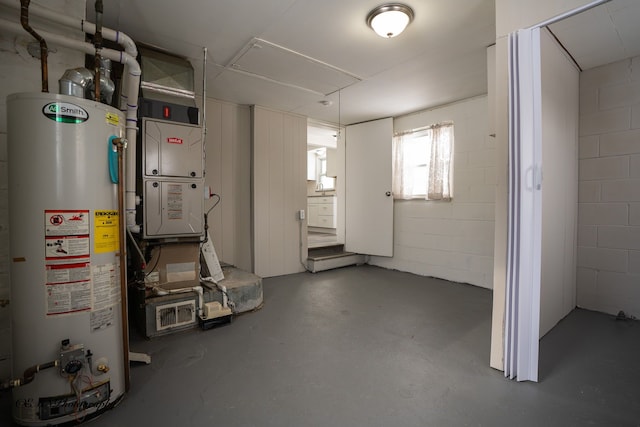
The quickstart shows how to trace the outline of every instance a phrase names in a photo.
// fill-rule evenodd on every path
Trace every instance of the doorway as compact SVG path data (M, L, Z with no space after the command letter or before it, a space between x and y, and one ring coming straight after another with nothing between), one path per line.
M341 168L338 151L339 128L329 124L309 121L307 131L307 221L308 245L309 249L328 247L344 243L340 236L345 234L339 232L340 221L338 217L340 172Z

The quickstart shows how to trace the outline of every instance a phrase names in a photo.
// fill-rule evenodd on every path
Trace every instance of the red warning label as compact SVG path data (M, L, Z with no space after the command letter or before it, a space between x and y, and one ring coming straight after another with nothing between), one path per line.
M167 140L168 143L175 144L183 144L183 140L182 138L174 137L168 137Z
M82 235L89 235L89 210L45 210L45 236Z

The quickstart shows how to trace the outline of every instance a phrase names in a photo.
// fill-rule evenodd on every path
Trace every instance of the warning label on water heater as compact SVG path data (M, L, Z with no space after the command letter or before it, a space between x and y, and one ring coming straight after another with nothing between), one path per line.
M83 262L77 262L70 264L48 264L46 267L46 300L47 304L46 311L47 315L65 314L83 311L91 310L91 279L90 262L86 260Z
M45 210L45 236L68 236L89 235L89 210Z
M45 234L44 245L46 281L45 285L46 299L46 312L48 316L74 313L91 310L92 304L91 265L90 261L89 210L44 210L44 224Z
M45 238L45 256L47 260L60 259L69 259L81 257L88 257L90 254L90 249L89 236L54 236Z
M102 265L94 265L92 268L93 292L93 308L90 317L90 323L92 332L108 328L114 324L115 314L115 308L120 302L119 263L109 263Z

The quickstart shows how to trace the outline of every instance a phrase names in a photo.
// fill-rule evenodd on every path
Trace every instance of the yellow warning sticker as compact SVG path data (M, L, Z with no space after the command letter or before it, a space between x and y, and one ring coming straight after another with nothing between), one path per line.
M118 115L113 113L107 112L106 115L106 122L109 124L114 125L118 125L119 123L119 117Z
M104 253L117 251L119 248L119 219L117 210L96 210L94 213L94 253Z

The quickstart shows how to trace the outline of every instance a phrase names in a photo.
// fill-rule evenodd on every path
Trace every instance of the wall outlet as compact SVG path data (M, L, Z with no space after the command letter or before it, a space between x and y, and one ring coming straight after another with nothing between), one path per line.
M298 216L299 220L304 220L305 218L305 210L303 209L298 211Z

